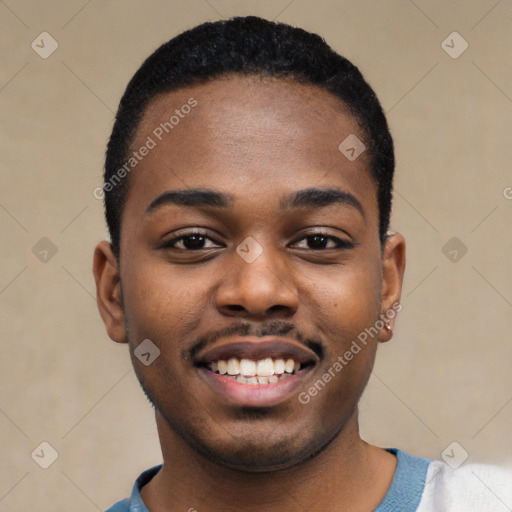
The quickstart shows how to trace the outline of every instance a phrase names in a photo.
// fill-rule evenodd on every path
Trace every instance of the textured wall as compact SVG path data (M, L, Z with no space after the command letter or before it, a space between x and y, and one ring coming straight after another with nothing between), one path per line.
M0 370L0 511L97 511L128 494L137 473L161 460L152 411L134 378L126 347L112 343L107 337L96 309L91 264L94 244L106 236L101 205L92 192L101 182L104 149L117 104L129 78L150 52L173 35L200 22L240 14L254 14L294 24L321 33L334 48L354 61L377 91L389 118L396 143L398 164L393 229L403 232L408 242L408 263L400 318L393 342L380 347L375 371L361 405L362 429L366 440L384 446L396 446L426 457L440 458L442 453L460 462L468 452L468 461L510 462L512 410L511 334L512 292L512 176L510 165L512 158L512 1L392 0L291 0L57 1L0 0L0 156L0 325L1 347ZM46 470L39 466L51 464L54 449L59 456Z

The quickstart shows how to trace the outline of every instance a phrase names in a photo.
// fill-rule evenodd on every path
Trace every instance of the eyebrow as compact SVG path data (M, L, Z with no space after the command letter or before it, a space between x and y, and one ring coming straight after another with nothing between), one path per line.
M234 205L234 197L228 194L222 193L207 189L184 189L180 190L167 191L156 197L146 209L146 213L150 213L167 204L171 204L194 207L207 207L226 208Z
M337 204L342 204L354 207L359 211L363 218L365 218L365 211L360 201L352 194L338 188L308 188L296 192L282 199L281 204L282 208L298 207L315 208L321 208Z
M353 194L338 188L309 188L297 191L281 199L280 204L281 209L300 208L310 208L314 209L321 208L337 204L347 205L353 207L359 211L363 218L365 218L365 213L361 203ZM166 191L155 198L146 209L146 213L150 213L165 205L172 204L181 206L196 207L228 208L234 205L235 200L233 195L209 189L181 189L179 190Z

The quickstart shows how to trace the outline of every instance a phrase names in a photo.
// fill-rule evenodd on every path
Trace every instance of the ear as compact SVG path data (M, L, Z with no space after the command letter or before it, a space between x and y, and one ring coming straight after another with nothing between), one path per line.
M108 334L113 341L120 343L126 343L127 341L122 300L118 261L114 254L110 243L106 241L102 241L96 247L94 253L93 266L93 270L96 286L97 305Z
M390 232L386 236L385 244L383 249L382 264L381 314L381 318L389 325L389 328L383 328L379 334L379 341L385 342L390 340L393 335L393 331L397 314L402 308L400 302L405 266L406 257L405 252L405 238L399 233Z

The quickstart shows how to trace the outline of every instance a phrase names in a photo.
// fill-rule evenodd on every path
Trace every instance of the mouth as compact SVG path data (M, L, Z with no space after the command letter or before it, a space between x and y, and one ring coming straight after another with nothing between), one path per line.
M273 384L297 374L299 372L307 366L291 358L285 359L280 358L276 359L269 357L257 360L243 358L239 359L233 357L227 360L220 360L209 363L206 366L209 370L219 375L223 375L239 383L253 385L262 385Z
M303 384L306 377L319 361L319 357L311 350L293 340L273 339L246 339L222 342L200 353L195 359L195 366L199 369L200 373L216 394L230 403L240 406L268 407L285 401Z

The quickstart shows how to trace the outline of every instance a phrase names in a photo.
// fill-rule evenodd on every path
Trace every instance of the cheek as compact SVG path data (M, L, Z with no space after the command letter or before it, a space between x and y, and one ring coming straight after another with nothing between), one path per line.
M146 262L140 261L136 264L127 267L123 281L123 293L125 314L134 335L157 339L179 331L189 332L197 323L207 305L209 294L205 293L207 275L203 279L199 273L193 280L187 277L187 270L173 269L168 263L153 260Z
M305 302L309 302L314 310L319 325L339 333L342 340L347 335L357 335L360 331L376 321L379 313L380 281L380 267L378 262L371 262L363 265L355 265L350 268L346 267L334 269L332 273L317 278L313 277L305 287Z
M338 413L353 409L366 385L374 362L377 345L377 334L370 329L378 319L379 293L380 287L376 278L377 274L368 267L367 270L340 277L338 281L326 282L321 290L316 291L322 297L316 304L315 322L327 341L325 359L319 378L325 382L325 395L318 403L319 408L323 404L329 408L334 404L346 403L347 407L332 412L339 421ZM323 393L323 386L313 383L308 392L312 396L317 393L316 388L320 387Z

